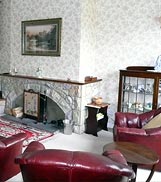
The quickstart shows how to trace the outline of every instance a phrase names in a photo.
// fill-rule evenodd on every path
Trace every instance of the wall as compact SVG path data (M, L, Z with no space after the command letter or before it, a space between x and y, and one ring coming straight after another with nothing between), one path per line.
M79 0L58 0L60 1L52 0L30 0L26 1L18 0L11 0L11 7L11 34L11 68L16 67L20 74L35 75L35 72L38 66L39 67L43 68L43 72L44 76L49 77L64 79L70 78L74 80L78 80L79 73L80 51L80 43L79 45L80 39L80 5ZM61 16L63 20L62 32L62 36L61 57L49 57L43 56L45 57L35 56L21 56L21 21L39 19L56 18ZM6 4L5 0L3 3Z
M3 36L11 38L9 39L6 38L10 46L11 47L6 50L10 50L11 54L10 60L11 64L9 64L12 69L17 68L19 74L35 75L37 67L43 68L43 76L48 77L63 79L69 79L73 80L84 81L84 77L88 75L93 75L95 66L94 62L95 60L94 51L95 41L93 41L93 37L95 37L94 30L95 23L94 19L95 7L95 1L91 0L49 0L28 0L27 2L19 0L2 0L2 9L4 12L2 18L4 19L2 28ZM24 56L21 55L21 21L39 19L56 18L61 16L63 20L62 25L61 55L60 57ZM0 60L4 63L6 60L6 56L2 51L3 58ZM9 20L8 23L11 27L5 27L6 20ZM1 69L0 72L9 71L9 66L8 65L8 69ZM7 43L2 42L4 46ZM10 9L5 7L10 6ZM6 33L6 29L8 30Z
M119 73L119 69L124 69L128 66L133 65L154 65L156 60L157 56L161 54L161 23L157 22L157 17L161 16L160 9L161 11L161 5L159 0L148 0L150 1L142 0L138 1L132 0L119 0L100 0L96 1L97 13L96 28L97 32L96 37L96 65L97 63L96 72L97 76L103 78L103 82L101 90L104 99L111 103L111 111L112 118L114 113L117 109L117 105Z
M80 79L84 80L84 77L87 76L94 76L95 74L95 52L96 38L95 40L96 34L95 24L96 16L96 5L95 0L81 0L81 30L80 49L80 68L79 66L80 72L80 76L79 74Z
M22 0L3 0L4 5L3 9L4 13L3 20L3 44L3 49L0 50L0 60L3 64L1 71L5 70L7 65L11 60L11 67L17 67L18 71L29 75L34 75L37 67L39 66L43 67L44 75L50 77L64 79L70 78L74 80L80 80L86 75L93 75L103 79L102 87L99 87L104 100L111 103L111 117L113 117L113 113L117 110L117 104L119 69L123 69L131 65L154 65L156 57L161 54L161 30L160 28L161 24L157 21L157 17L161 16L160 12L161 8L160 0L142 0L138 1L132 0L75 0L30 0L26 1ZM24 20L36 19L53 18L56 17L63 17L62 40L62 44L61 57L57 57L21 56L21 21ZM11 53L7 50L11 50Z
M0 4L0 28L0 61L1 65L0 68L0 72L7 72L9 71L9 67L11 60L11 5L10 0L5 0L5 4L3 0Z

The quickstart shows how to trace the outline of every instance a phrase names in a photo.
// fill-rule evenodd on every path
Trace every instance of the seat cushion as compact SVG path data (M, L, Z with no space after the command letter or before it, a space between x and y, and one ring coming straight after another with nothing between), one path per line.
M152 119L146 124L143 126L143 129L147 129L161 127L161 113L159 114Z

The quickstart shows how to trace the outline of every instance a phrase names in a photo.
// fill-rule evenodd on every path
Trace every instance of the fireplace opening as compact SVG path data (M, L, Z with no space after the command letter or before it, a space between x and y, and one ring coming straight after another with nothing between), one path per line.
M28 118L24 114L22 118L16 118L15 116L14 120L16 120L19 122L21 122L27 125L31 125L39 128L40 125L40 129L45 129L49 131L54 130L52 131L61 130L64 128L63 121L65 118L65 114L64 112L57 103L47 96L43 94L40 94L40 108L39 106L40 111L40 115L39 120L36 120L31 117L32 118ZM22 94L20 95L12 101L12 108L22 107L23 109L24 105L24 94ZM32 120L32 124L31 122Z
M48 122L50 123L51 121L56 120L56 121L59 120L64 120L65 118L65 114L63 110L58 106L58 104L48 97L43 94L40 94L40 113L41 117L40 118L40 122L44 121L43 120L43 115L44 111L46 113L47 121ZM19 96L13 101L12 106L13 108L18 107L23 107L24 102L23 95L22 93L20 96ZM44 99L46 96L46 100L45 102L47 103L44 103Z

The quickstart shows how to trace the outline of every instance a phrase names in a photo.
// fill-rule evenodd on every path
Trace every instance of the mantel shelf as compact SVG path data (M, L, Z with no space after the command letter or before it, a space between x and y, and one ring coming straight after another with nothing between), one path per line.
M48 81L62 83L73 84L80 85L84 85L97 82L102 81L102 79L97 79L96 81L82 82L75 81L71 80L66 80L56 79L41 77L42 78L32 76L20 75L3 74L0 74L0 76L10 77L17 78L26 79L37 80Z

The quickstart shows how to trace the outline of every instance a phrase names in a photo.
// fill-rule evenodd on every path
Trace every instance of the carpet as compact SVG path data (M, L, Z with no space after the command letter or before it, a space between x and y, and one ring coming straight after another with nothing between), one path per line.
M6 138L11 136L15 134L21 133L25 133L27 134L27 138L24 142L23 146L27 146L30 142L34 141L38 141L43 140L52 136L53 136L53 133L52 133L45 131L34 128L29 126L14 122L14 121L3 119L5 118L0 117L0 136L6 137Z

